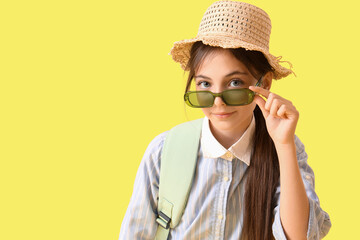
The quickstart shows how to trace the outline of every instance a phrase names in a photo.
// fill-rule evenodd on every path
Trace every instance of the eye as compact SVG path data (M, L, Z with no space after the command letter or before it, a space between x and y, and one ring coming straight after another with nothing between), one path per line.
M230 84L231 87L238 87L243 85L245 83L241 80L239 79L235 79L231 81Z
M206 81L201 81L196 84L196 85L202 88L206 88L210 87L210 83Z

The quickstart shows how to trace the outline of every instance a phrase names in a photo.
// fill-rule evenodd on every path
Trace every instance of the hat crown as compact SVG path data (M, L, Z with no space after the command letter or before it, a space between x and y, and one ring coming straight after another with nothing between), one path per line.
M271 29L271 21L267 13L263 10L253 5L247 3L228 0L224 0L215 2L208 7L201 21L196 38L182 40L175 43L170 52L174 61L179 62L184 70L190 70L188 66L189 60L191 56L191 49L194 43L200 41L204 44L215 47L228 48L243 48L252 51L258 51L264 54L264 55L273 69L274 75L274 79L279 79L287 76L293 72L291 63L284 61L280 61L281 57L276 57L269 52L269 44ZM280 62L286 62L290 64L290 69L280 65Z
M271 29L271 21L267 13L261 9L253 5L244 2L228 1L217 1L208 7L201 21L198 32L197 37L204 38L209 38L222 36L233 40L239 41L239 40L268 51L269 49L269 44Z

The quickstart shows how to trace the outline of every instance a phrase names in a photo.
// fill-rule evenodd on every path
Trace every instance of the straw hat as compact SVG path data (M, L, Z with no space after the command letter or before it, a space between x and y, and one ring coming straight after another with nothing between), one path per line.
M207 45L225 48L237 48L241 47L250 50L254 50L262 52L274 70L274 78L279 79L287 76L294 71L291 70L292 65L288 62L291 68L289 69L282 66L278 63L287 61L280 61L281 57L275 57L269 53L269 42L271 30L271 21L267 13L261 9L253 5L247 3L234 1L216 1L206 11L201 21L197 36L194 38L175 42L169 54L175 61L180 63L182 68L187 71L190 69L185 69L190 56L190 49L194 42L201 41Z

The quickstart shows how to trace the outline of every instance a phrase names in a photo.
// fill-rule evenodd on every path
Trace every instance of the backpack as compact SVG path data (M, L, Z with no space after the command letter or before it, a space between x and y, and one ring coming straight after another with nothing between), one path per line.
M157 230L155 238L157 240L167 240L170 228L175 228L179 223L185 208L193 181L198 155L199 145L202 126L204 118L202 118L180 124L170 129L164 143L161 156L161 163L159 185L158 214L156 221L159 224Z

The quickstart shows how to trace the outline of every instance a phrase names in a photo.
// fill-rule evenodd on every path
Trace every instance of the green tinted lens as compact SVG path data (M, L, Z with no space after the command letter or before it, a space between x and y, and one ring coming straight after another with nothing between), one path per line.
M231 90L226 90L221 93L214 93L207 91L201 91L187 92L184 96L185 101L190 107L201 108L211 107L213 105L215 97L222 97L224 103L230 106L238 106L250 104L253 100L254 96L254 92L248 89L233 89Z
M250 104L253 100L254 96L254 92L250 91L252 90L247 89L243 88L245 89L239 89L227 90L223 92L223 99L226 104L229 105L237 106Z
M212 106L214 98L212 94L209 92L204 91L200 91L198 92L188 92L185 97L187 99L185 99L188 104L193 107L208 107Z

